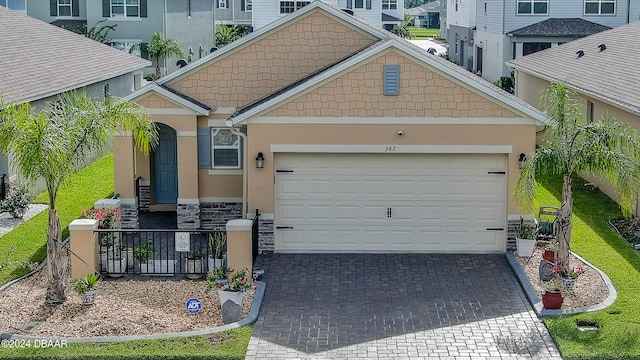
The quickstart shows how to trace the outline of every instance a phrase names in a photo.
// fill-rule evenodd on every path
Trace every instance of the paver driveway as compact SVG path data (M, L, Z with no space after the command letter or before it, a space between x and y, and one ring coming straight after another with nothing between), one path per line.
M530 307L503 255L363 254L275 254L259 256L257 264L265 268L264 280L267 284L265 298L248 347L246 359L379 359L396 358L421 359L561 359L547 330Z

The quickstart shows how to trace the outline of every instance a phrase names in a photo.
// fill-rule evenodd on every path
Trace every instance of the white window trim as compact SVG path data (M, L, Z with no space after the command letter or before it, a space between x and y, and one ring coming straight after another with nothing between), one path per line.
M293 9L292 13L300 9L305 6L310 4L311 1L298 1L280 0L278 4L279 6L279 14L283 15L290 14L286 12L282 12L282 3L285 2L289 2L293 3ZM297 6L301 4L305 4L301 6ZM363 4L364 2L364 0L363 0Z
M210 135L211 139L211 170L227 170L242 169L242 138L236 135L232 134L233 137L237 138L237 145L215 145L215 136L218 130L225 130L229 131L229 128L225 127L212 127ZM237 160L238 166L216 166L215 161L215 149L237 149Z
M127 1L125 0L123 4L116 4L114 5L113 0L110 0L110 8L111 18L122 19L126 18L133 19L139 19L141 18L140 13L140 4L139 0L137 5L133 5L127 4ZM129 8L130 7L137 7L138 11L138 15L136 16L127 16L127 8ZM123 7L123 14L115 14L113 10L114 6L116 7Z
M218 8L221 9L227 9L227 0L218 0Z
M397 10L398 5L398 1L396 0L382 0L381 4L382 8L382 10ZM391 4L395 6L395 8L391 8ZM387 6L385 9L385 5Z
M57 16L55 17L62 18L72 18L73 16L73 2L77 0L72 0L68 3L70 4L60 4L60 0L57 0ZM69 10L69 15L60 15L60 9L62 8L68 8Z
M541 16L548 15L549 13L549 0L516 0L516 15L530 15ZM520 13L519 10L519 6L517 5L522 2L530 2L531 4L531 12L527 13ZM536 2L545 2L547 6L546 8L546 12L544 13L535 13L534 11Z
M592 16L596 15L611 16L615 16L617 11L617 1L615 0L591 0L593 1L584 0L583 13L584 16ZM598 5L598 12L596 13L587 13L586 11L587 3L597 3ZM607 4L612 3L614 7L614 8L612 13L602 13L602 6L603 2Z
M252 12L252 0L245 0L245 7L244 11L247 12Z

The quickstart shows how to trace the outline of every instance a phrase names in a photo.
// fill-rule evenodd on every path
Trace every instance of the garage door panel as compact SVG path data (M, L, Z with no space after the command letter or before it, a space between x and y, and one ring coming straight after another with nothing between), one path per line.
M506 246L506 155L489 154L276 154L276 169L287 169L287 172L276 172L275 199L275 225L287 228L276 230L276 251L311 252L316 251L489 252L504 251ZM486 229L504 229L500 231L490 231Z

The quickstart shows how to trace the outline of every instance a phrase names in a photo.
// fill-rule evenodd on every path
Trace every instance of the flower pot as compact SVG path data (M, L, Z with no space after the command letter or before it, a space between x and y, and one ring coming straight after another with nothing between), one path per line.
M556 262L555 261L555 253L554 251L545 249L543 255L543 259L552 263Z
M186 268L187 266L186 273L186 277L190 279L198 279L202 277L203 273L203 263L202 259L187 259L186 262Z
M517 237L516 236L517 255L520 257L531 257L534 251L536 240L528 239L521 239Z
M215 268L221 268L223 265L223 259L219 259L209 258L207 260L207 269L210 270L211 270Z
M218 294L220 299L222 314L222 319L224 323L230 323L239 321L242 314L242 306L243 292L239 292L227 291L223 289L218 289Z
M575 279L571 277L562 277L563 284L566 290L572 290L575 283Z
M82 295L83 301L83 305L88 306L93 305L96 295L96 290L89 290Z
M549 309L560 309L562 305L563 301L562 294L559 292L552 292L546 291L544 295L543 293L542 300L544 308Z
M133 249L131 248L127 248L122 254L122 255L125 259L126 257L127 269L133 269L134 265Z
M107 259L106 270L110 277L115 277L113 278L122 277L127 271L127 261L126 257L121 257L123 258L118 258L114 259L110 258Z
M154 262L150 261L146 261L148 262L140 262L138 263L139 273L142 274L150 274L154 273Z

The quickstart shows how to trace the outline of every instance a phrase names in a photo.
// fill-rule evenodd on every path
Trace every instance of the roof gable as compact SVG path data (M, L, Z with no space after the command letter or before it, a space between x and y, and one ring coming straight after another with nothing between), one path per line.
M508 66L516 70L523 71L544 79L550 81L564 82L574 89L633 112L640 113L640 89L635 82L628 80L640 78L640 69L637 65L640 54L640 47L634 45L640 32L640 20L636 22L569 42L562 45L531 54L524 57L507 62ZM585 56L578 57L577 52L581 50ZM599 47L602 43L607 48L601 51Z
M66 30L46 23L31 17L20 14L0 6L0 70L0 93L8 100L16 102L27 102L37 100L113 78L138 70L150 65L148 61Z
M437 112L442 116L477 116L522 117L546 123L546 117L536 109L482 79L463 70L447 61L431 55L405 41L393 38L380 43L305 80L240 110L230 118L234 124L248 121L250 118L263 115L284 116L292 115L291 109L275 113L270 112L295 98L311 94L318 88L347 74L388 52L392 51L410 60L419 67L412 66L407 75L403 75L401 82L409 81L415 88L415 92L419 97L406 102L407 108L417 110L401 114L408 116L428 116L424 111L431 110L415 103L428 101L429 96L436 94L427 88L421 95L419 88L424 84L418 84L420 76L424 76L424 80L438 78L434 81L433 86L453 85L467 89L437 89L449 95L456 91L462 96L450 99L442 98L442 101L454 101L443 105ZM381 94L381 84L372 79L376 71L381 74L382 69L375 70L377 65L357 75L365 78L364 82L351 83L352 79L345 86L358 86L361 92L354 101L361 101L373 95L367 92L371 89L377 94ZM470 100L469 95L479 104L481 97L483 103L490 107L472 114L462 104ZM365 116L398 116L396 104L389 107L395 112L387 114L383 111L373 111ZM302 110L306 107L313 108L313 104L302 104L305 100L298 101L295 109ZM307 99L311 103L319 99L320 90ZM397 102L399 97L384 97L382 102ZM319 111L317 116L330 116L329 110L315 109ZM335 99L341 99L340 86L335 87L338 95ZM372 110L384 104L372 104ZM347 116L359 115L349 113ZM424 67L431 69L425 72ZM462 112L458 107L464 108Z
M198 115L207 116L209 115L211 108L177 92L177 91L153 83L136 91L125 97L126 100L135 102L149 109L165 109L169 112L173 109L185 109L193 112Z

